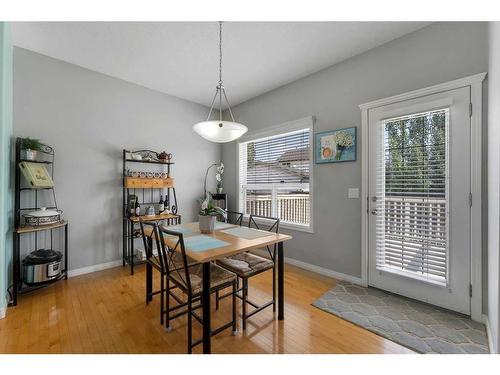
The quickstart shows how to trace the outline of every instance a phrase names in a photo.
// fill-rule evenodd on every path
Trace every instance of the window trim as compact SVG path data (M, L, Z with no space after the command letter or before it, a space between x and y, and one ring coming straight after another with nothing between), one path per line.
M309 161L310 159L309 174L310 217L309 226L292 223L280 222L280 227L286 229L310 233L314 233L314 173L314 159L313 151L314 147L313 142L314 126L315 120L314 116L309 116L303 118L267 127L265 130L257 131L250 131L235 142L236 152L236 170L237 204L238 210L241 210L241 203L240 168L239 169L240 159L240 143L244 143L258 140L258 139L276 136L283 133L293 132L294 131L309 128L310 142ZM244 213L244 220L248 221L249 215ZM258 220L256 221L265 224L265 220Z

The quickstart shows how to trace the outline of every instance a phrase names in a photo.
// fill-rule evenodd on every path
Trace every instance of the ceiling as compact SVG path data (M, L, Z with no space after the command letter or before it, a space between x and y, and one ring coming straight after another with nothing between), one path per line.
M218 22L13 22L12 26L13 40L15 45L98 72L201 104L209 106L218 80ZM230 102L232 106L349 58L428 25L423 22L229 22L223 24L223 79Z

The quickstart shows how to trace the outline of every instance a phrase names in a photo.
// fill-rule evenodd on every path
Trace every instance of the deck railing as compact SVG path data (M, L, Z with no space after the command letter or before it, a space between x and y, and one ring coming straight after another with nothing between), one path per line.
M309 224L310 212L310 198L308 194L283 194L277 193L276 197L277 211L277 216L284 222L288 222L307 225ZM247 196L246 203L246 213L265 216L273 216L272 203L272 194L261 194L257 195Z

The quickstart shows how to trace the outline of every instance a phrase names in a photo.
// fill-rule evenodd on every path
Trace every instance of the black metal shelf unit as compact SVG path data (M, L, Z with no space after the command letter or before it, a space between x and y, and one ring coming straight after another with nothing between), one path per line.
M123 198L122 215L123 219L122 228L122 252L123 266L129 265L131 275L133 275L135 266L145 262L135 254L135 240L143 240L139 232L139 217L130 214L128 204L130 195L136 196L143 212L142 207L159 204L160 194L165 196L165 208L167 208L173 213L170 215L157 215L153 216L141 215L140 217L145 221L163 221L163 225L171 225L180 224L181 220L181 216L177 214L178 210L176 194L174 185L166 187L162 186L142 187L132 187L126 183L128 178L143 180L148 180L148 178L134 176L130 176L128 169L129 163L141 165L151 165L157 167L161 167L160 174L165 173L167 178L171 179L171 166L175 163L168 161L160 160L160 153L150 150L138 150L134 151L123 149L122 162L123 160ZM132 159L132 155L136 156L140 155L140 160ZM156 179L162 179L162 177Z
M48 188L35 188L27 186L23 186L22 179L22 174L19 166L20 162L25 162L45 164L50 171L51 176L53 179L55 154L53 148L48 145L42 144L41 148L38 152L40 156L35 160L26 159L22 157L22 138L17 138L15 146L15 180L14 199L15 227L13 235L13 282L11 288L9 288L11 299L8 306L13 306L17 305L19 294L27 293L47 286L62 279L67 279L68 263L68 221L63 221L49 225L29 226L23 223L22 216L23 212L39 209L39 191L49 191L52 193L53 205L45 208L57 209L56 197L54 187ZM64 268L59 276L55 279L37 285L29 286L24 283L21 271L21 236L33 236L34 240L34 249L38 250L38 235L43 232L50 232L50 247L53 247L55 231L60 232L62 228L64 231L64 245L63 258ZM21 201L23 191L30 195L34 204L30 204L30 207L23 207Z

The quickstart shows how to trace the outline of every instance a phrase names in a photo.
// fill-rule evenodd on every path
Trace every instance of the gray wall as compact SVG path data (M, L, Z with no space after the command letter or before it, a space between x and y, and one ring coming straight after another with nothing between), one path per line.
M488 28L486 23L441 23L432 25L343 62L248 101L234 108L234 113L238 121L248 126L251 131L312 115L316 117L315 132L350 126L360 126L360 115L359 104L474 74L487 71L488 65ZM359 199L347 199L347 188L361 186L361 167L358 154L358 161L338 164L314 165L314 234L290 231L294 238L286 247L286 256L315 265L357 277L361 277L361 241L360 236L361 214L361 203ZM236 173L236 148L234 143L223 146L223 157L228 177ZM236 179L226 179L225 186L229 193L231 206L236 208Z
M488 243L488 308L487 312L492 335L491 340L495 348L493 348L496 353L500 350L500 336L499 332L500 326L499 316L500 312L500 258L499 254L500 250L500 240L499 236L500 230L500 201L499 197L500 175L500 152L499 148L500 142L500 22L492 22L490 25L490 37L489 41L490 53L489 57L488 92L489 101L488 112L488 184L489 188L488 205L488 232L489 236Z
M70 220L70 270L121 259L121 209L122 197L121 164L122 148L165 150L174 154L172 175L175 179L180 210L185 220L192 220L197 211L196 199L202 196L204 172L209 163L220 159L220 146L203 140L192 131L191 125L206 117L208 108L195 104L16 47L14 53L14 135L36 137L53 146L56 152L55 181L59 206L64 210L64 217Z

